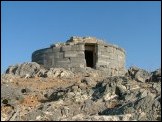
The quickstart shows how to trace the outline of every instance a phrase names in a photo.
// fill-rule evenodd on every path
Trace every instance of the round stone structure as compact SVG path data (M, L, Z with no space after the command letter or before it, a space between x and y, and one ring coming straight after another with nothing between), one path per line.
M74 68L72 69L78 68L82 68L89 67L100 70L105 70L110 75L122 75L125 70L125 51L124 49L117 46L118 45L107 44L103 41L95 38L96 37L72 37L64 43L59 43L51 45L49 48L46 48L35 51L32 55L32 62L37 62L37 63L42 65L47 68L58 67L69 69Z

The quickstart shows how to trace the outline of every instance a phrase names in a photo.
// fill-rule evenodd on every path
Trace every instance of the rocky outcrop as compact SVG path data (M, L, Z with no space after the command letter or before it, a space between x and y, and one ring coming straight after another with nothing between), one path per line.
M83 74L81 74L60 68L45 69L34 66L29 63L28 65L18 65L16 70L14 66L8 69L6 74L1 75L1 85L2 89L1 98L1 120L8 121L64 121L106 121L111 121L109 120L118 121L118 120L125 121L146 121L161 120L161 82L158 81L161 76L160 70L150 73L142 69L138 68L130 68L125 76L115 76L109 77L101 75L97 70L84 69ZM33 74L32 77L27 78L26 79L24 75L27 74ZM18 73L16 75L17 70L21 71L23 68L25 73ZM33 68L30 70L26 70L30 66ZM24 77L20 77L18 76L23 74ZM23 67L22 69L19 67Z
M145 70L141 69L137 67L130 67L128 70L129 75L134 79L140 82L144 82L148 80L149 80L150 76L151 76L150 73L149 73Z
M155 82L160 82L161 80L161 68L158 69L151 73L152 77L151 75L150 81Z
M70 77L74 77L74 74L70 71L67 70L63 68L51 68L48 70L49 69L40 68L41 66L35 62L31 62L29 63L25 63L18 65L11 66L6 70L6 74L14 75L26 78L39 77L45 77L43 78L47 77L51 78L62 77L66 78Z
M25 63L18 65L11 66L6 70L6 74L12 74L17 75L23 77L29 77L27 78L32 77L40 70L40 65L34 62L29 62L31 63Z
M50 69L47 73L47 77L51 78L60 77L68 78L69 77L74 77L74 74L70 71L66 70L62 68L50 68Z

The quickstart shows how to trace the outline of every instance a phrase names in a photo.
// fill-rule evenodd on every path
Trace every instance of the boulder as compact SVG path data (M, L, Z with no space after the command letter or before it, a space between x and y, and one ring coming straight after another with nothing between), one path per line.
M130 67L128 70L129 75L133 78L131 79L134 79L140 82L144 82L149 79L151 75L150 76L150 72L149 74L146 70L141 69L137 67Z
M137 81L144 82L149 79L150 75L147 71L144 70L140 70L136 72L138 73L135 74L135 78Z
M29 62L25 63L19 65L11 66L6 70L6 74L10 74L17 75L21 77L26 77L27 78L35 76L35 75L40 69L40 65L35 62L30 62L28 63Z
M96 83L93 79L89 77L86 77L82 79L81 82L87 84L85 85L91 86L91 87L96 85Z
M66 70L63 68L50 68L50 69L47 73L47 77L52 78L58 77L69 78L74 77L74 74L70 71Z
M13 74L13 76L16 72L16 71L20 65L11 65L13 66L9 66L7 70L4 72L7 74Z
M44 69L40 69L38 73L36 75L39 77L47 77L47 73L48 71Z
M1 105L12 105L16 104L16 102L23 98L21 91L21 88L16 88L13 86L5 84L1 84L1 88L3 89L0 89L4 92L1 92Z
M15 77L15 75L9 74L1 74L1 82L4 83L9 83L14 82L17 77L18 77L20 76Z
M150 79L151 82L160 82L161 80L161 68L160 68L156 70L152 72L151 71L151 75L152 75Z
M140 69L136 67L129 68L127 75L123 76L114 76L108 77L108 75L102 74L98 76L92 74L98 74L94 69L88 68L84 69L79 75L72 72L63 68L52 68L47 70L33 62L12 66L6 70L6 74L1 74L1 85L2 89L1 98L1 109L6 110L6 106L9 107L9 115L2 110L2 120L29 121L35 121L33 120L44 121L77 120L84 120L82 121L91 120L101 120L99 121L106 120L124 120L134 120L138 121L147 120L161 120L161 82L154 82L158 80L155 78L161 78L161 73L160 69L153 72L151 74L144 70ZM34 77L36 78L29 79L23 79L18 76L22 76L26 78ZM146 82L149 76L152 78L152 82ZM25 81L25 83L18 81ZM35 106L30 106L35 104Z
M160 77L161 77L161 68L158 69L151 73L155 76Z
M160 95L161 91L161 83L156 83L156 82L152 84L152 86Z

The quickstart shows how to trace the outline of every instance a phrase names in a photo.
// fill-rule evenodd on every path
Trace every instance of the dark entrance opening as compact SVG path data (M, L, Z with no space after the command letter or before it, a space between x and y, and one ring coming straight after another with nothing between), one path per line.
M96 60L96 51L95 44L87 43L85 45L85 54L86 66L88 67L95 68Z
M85 50L85 55L86 63L87 67L93 67L94 66L93 61L93 51L91 51Z

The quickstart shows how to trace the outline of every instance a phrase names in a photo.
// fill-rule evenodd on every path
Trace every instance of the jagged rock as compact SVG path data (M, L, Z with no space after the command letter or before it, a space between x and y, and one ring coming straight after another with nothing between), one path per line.
M151 73L152 75L150 79L151 82L157 82L161 81L161 68L158 69Z
M88 86L84 83L80 83L79 86L79 87L81 90L85 90L87 87Z
M15 102L23 97L21 92L21 88L14 89L16 88L10 85L2 84L1 83L1 88L3 89L0 89L4 92L1 92L1 105L6 104L13 105L17 103Z
M107 101L113 99L117 97L120 97L124 95L127 90L125 86L120 83L124 82L124 84L126 79L123 79L123 77L110 77L105 79L101 82L97 83L94 89L94 92L92 96L94 100L95 100L99 99L103 97L103 100Z
M96 101L98 99L102 98L104 94L106 87L107 86L103 85L102 81L101 83L97 83L94 89L94 93L92 95L92 100Z
M22 121L35 120L38 118L36 117L43 114L44 113L40 110L34 110L31 112L26 114L26 115L20 118L22 119L17 121Z
M150 95L149 95L145 97L136 101L134 104L134 107L136 111L140 113L144 112L146 114L145 119L146 120L155 120L156 117L154 109L153 111L152 108L154 101L155 97Z
M87 85L92 87L96 85L96 83L92 78L86 77L82 79L81 82L86 84Z
M17 69L20 65L11 65L13 66L9 66L5 73L8 74L13 74L14 75L15 74Z
M54 121L67 120L73 121L77 120L87 121L85 120L91 121L96 120L100 121L119 120L123 121L125 120L130 121L137 120L135 121L151 120L161 120L161 82L138 82L135 76L139 73L143 77L143 73L137 68L129 72L130 74L123 76L117 76L109 77L100 75L100 77L91 75L92 70L90 69L84 70L87 72L83 75L75 74L68 70L61 68L57 68L47 69L41 68L32 76L38 76L33 78L25 79L18 76L12 70L15 68L12 68L7 72L11 74L2 74L1 81L2 79L1 85L2 89L1 96L1 109L6 106L14 106L13 110L8 112L8 114L1 110L2 114L1 113L2 120L17 121ZM156 72L153 76L156 77L160 77L159 73ZM18 112L17 108L21 109ZM18 82L22 80L22 82Z
M161 68L158 69L153 72L152 72L154 76L161 77Z
M100 113L102 115L114 115L129 114L134 113L132 118L136 120L142 120L140 119L147 120L156 120L156 116L157 114L155 110L152 110L152 105L153 107L155 97L150 95L148 95L145 97L140 99L134 100L136 101L129 102L124 105L123 105L120 107L115 108L107 109ZM160 106L158 109L159 111Z
M131 77L136 80L140 82L144 82L150 78L150 74L146 71L137 67L130 67L130 69L128 69L128 72Z
M75 93L73 92L68 92L67 94L67 98L73 98L75 95Z
M146 91L148 90L142 89L140 91L140 98L143 98L147 96L150 92Z
M72 85L72 91L77 91L78 89L78 85L74 85L73 87Z
M17 77L11 74L1 74L1 82L4 83L11 83L15 81L18 76Z
M149 77L149 73L143 70L140 70L136 73L135 78L136 80L142 82L144 82L149 79L150 75Z
M119 85L118 83L116 87L115 94L116 94L120 97L124 96L127 92L127 90L126 86L125 86L121 84Z
M41 77L47 77L47 73L48 71L44 69L40 69L36 75L36 76Z
M12 74L17 75L23 77L27 77L25 78L29 77L33 77L40 69L40 65L35 62L31 62L27 63L24 63L19 65L11 66L6 70L6 74Z
M52 78L59 77L70 78L74 77L74 74L70 71L66 70L62 68L50 68L50 69L47 73L47 77Z
M76 115L71 118L65 118L60 120L63 121L127 121L131 120L132 115L130 114L121 115L117 115L111 116L113 115L106 116L92 115L93 116L83 114L80 114Z
M160 95L161 91L161 83L153 83L153 88L156 89L156 90Z

